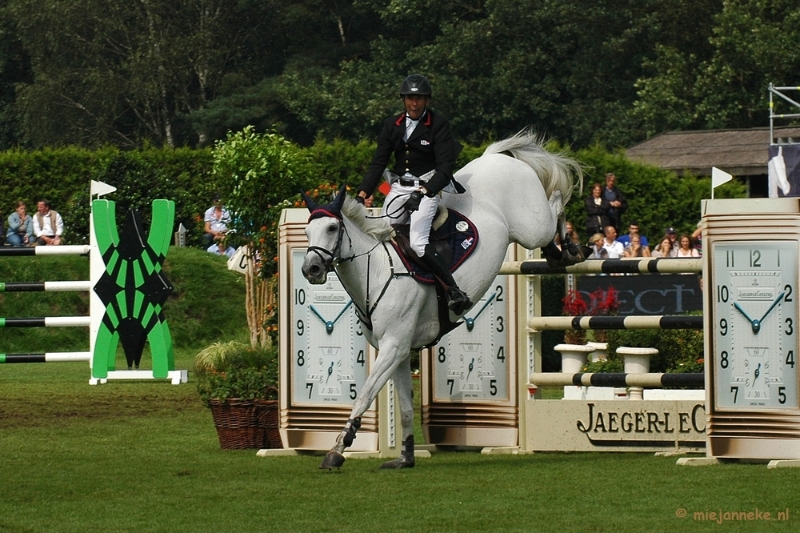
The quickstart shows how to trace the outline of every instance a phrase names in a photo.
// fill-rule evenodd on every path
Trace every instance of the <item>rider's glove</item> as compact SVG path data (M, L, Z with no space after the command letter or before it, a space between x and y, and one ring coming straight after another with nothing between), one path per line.
M363 205L365 205L365 198L359 195L356 195L355 197L355 201L360 204Z
M417 211L419 207L423 194L420 190L416 190L411 193L406 201L405 206L406 211L410 213Z

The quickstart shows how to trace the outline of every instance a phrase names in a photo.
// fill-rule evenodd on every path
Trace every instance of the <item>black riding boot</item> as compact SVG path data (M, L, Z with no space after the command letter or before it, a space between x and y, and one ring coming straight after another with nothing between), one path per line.
M430 271L445 285L447 297L448 306L455 314L460 315L473 305L467 294L459 289L443 258L436 251L434 245L430 244L426 245L424 256L421 258Z

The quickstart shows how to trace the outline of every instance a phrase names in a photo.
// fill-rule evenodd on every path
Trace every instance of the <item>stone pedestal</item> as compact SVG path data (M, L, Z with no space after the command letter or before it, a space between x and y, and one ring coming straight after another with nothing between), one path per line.
M608 352L608 342L587 342L587 346L594 348L594 351L590 353L590 358L591 362L603 361L607 360Z
M650 366L650 357L654 355L658 354L658 350L654 348L624 347L619 347L616 352L624 357L624 369L625 373L648 373ZM643 400L643 387L630 387L629 399L634 400Z

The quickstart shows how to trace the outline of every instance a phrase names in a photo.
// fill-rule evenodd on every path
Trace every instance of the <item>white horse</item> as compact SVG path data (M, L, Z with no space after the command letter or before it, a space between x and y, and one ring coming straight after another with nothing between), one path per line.
M319 206L305 197L311 215L306 230L309 246L302 268L303 274L311 284L324 284L327 272L334 268L356 307L368 340L380 352L355 402L349 419L331 450L326 455L319 468L339 468L345 460L343 452L352 442L360 425L360 418L389 379L393 379L398 392L402 427L403 449L399 458L383 464L381 468L406 468L414 466L413 413L410 351L432 344L440 334L436 291L433 286L420 284L409 276L394 276L405 270L393 247L386 243L394 233L385 218L368 218L365 208L346 195L344 186L332 204ZM454 274L459 287L475 302L487 291L502 265L509 243L516 242L529 249L548 246L551 254L563 264L572 264L583 260L583 256L574 245L562 256L552 244L556 233L565 241L564 208L574 189L582 186L581 166L572 159L546 151L537 137L529 133L521 133L489 146L483 155L460 170L455 176L468 192L458 195L445 194L442 204L467 216L478 229L479 241L473 253ZM451 313L450 320L459 318Z

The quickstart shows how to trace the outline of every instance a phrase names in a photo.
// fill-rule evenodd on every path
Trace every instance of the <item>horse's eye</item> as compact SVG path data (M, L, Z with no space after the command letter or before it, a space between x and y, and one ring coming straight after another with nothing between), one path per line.
M328 227L328 232L333 233L337 231L338 229L338 224L334 223L331 223Z

